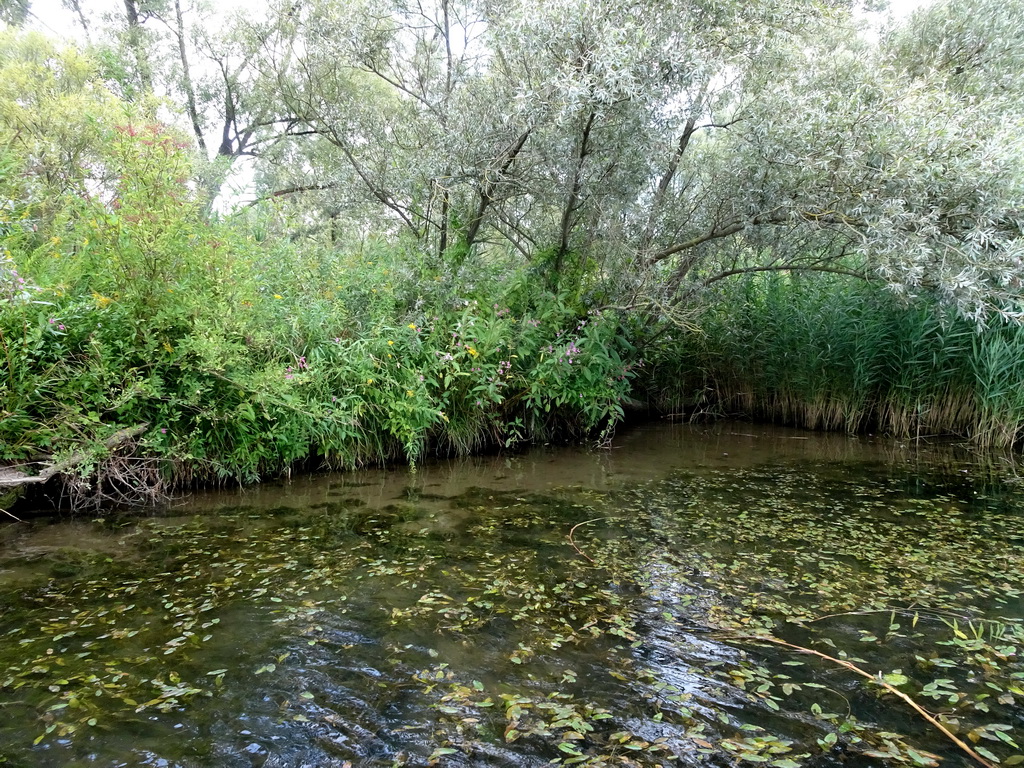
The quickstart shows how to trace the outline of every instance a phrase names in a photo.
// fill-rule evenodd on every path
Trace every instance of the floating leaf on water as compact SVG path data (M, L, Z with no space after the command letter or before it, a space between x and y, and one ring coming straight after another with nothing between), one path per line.
M433 751L428 759L431 761L435 761L444 756L458 753L458 750L450 747L439 747Z
M995 763L1000 763L1000 759L990 751L984 747L977 744L974 748L979 754Z
M888 685L897 686L903 685L909 682L909 678L901 673L898 669L891 673L883 675L882 678Z

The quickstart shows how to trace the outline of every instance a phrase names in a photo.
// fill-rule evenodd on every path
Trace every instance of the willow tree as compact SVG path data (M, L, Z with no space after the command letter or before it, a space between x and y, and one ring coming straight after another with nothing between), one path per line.
M940 4L872 43L859 34L850 8L801 0L781 3L673 0L646 3L605 0L391 0L387 2L320 0L305 5L286 3L248 29L262 41L251 62L262 83L273 83L282 118L302 127L267 152L266 194L313 194L318 205L364 229L402 230L448 261L516 251L554 282L584 270L616 278L621 298L688 304L710 286L732 275L769 270L840 272L885 281L901 292L932 291L973 318L1020 318L1022 160L1019 50L1024 49L1021 0L986 15ZM970 47L1009 54L969 54Z

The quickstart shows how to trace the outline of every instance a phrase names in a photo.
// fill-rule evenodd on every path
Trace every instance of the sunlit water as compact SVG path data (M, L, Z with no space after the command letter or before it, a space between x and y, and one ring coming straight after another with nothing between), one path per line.
M575 765L890 765L973 764L973 759L883 688L797 646L849 661L910 695L980 753L1014 765L1024 737L1024 667L1019 661L1024 573L1024 492L1007 472L952 448L923 448L887 441L725 423L711 428L654 424L624 432L610 450L539 448L523 455L426 464L418 468L317 476L252 489L199 495L155 513L1 523L0 537L0 761L19 766L359 766L424 765L537 766L560 760ZM758 645L758 634L791 644Z

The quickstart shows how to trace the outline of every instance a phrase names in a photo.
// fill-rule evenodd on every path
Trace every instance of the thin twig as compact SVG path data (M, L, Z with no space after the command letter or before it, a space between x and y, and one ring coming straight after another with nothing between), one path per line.
M12 513L5 509L0 509L0 511L14 520L18 522L25 522L19 518Z
M730 639L769 643L789 648L798 652L815 656L841 666L881 686L902 700L973 759L986 768L997 768L994 764L984 758L966 743L955 735L938 720L919 705L909 696L885 681L882 677L873 675L848 661L833 657L824 653L769 636L751 635L726 635Z
M992 620L967 616L946 611L922 608L891 608L856 611L850 611L824 615L810 619L802 619L801 623L812 623L838 617L881 614L899 614L903 616L922 614L926 616L937 617L947 616L956 619L967 621L992 622Z
M575 551L591 563L595 563L595 561L580 549L576 544L574 540L574 534L577 528L584 525L607 519L603 517L598 517L575 524L570 530L568 537L568 541Z

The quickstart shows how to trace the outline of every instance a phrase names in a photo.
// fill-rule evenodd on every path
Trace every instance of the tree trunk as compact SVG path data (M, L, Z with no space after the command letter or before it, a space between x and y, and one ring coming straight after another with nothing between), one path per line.
M186 45L186 36L180 0L174 0L174 4L176 20L176 35L178 42L179 53L183 76L183 83L186 94L186 107L191 121L198 145L205 157L207 149L203 133L201 121L198 113L194 88L191 77Z
M128 45L136 61L140 89L143 94L153 93L153 81L151 68L148 55L145 49L145 44L137 0L124 0L127 26L126 34Z

